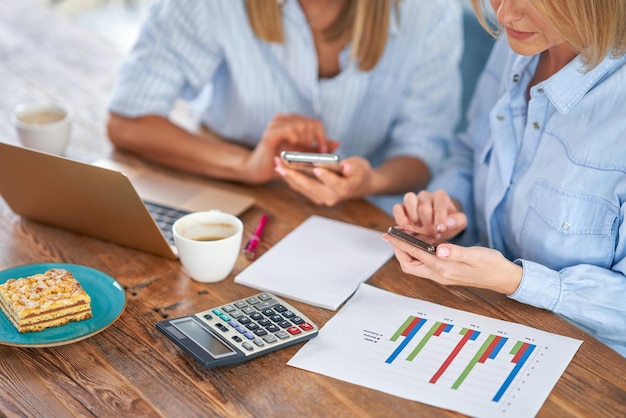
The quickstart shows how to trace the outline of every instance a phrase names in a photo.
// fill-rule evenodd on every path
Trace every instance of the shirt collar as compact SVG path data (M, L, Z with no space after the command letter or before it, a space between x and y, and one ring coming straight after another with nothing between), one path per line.
M541 89L555 107L559 113L566 114L601 80L605 78L626 63L626 56L615 58L608 56L598 65L588 72L584 72L584 65L581 60L581 56L577 56L561 70L546 80L533 87L530 95L534 95L537 90ZM509 87L516 75L535 71L539 56L528 57L518 56L512 67L512 77L509 77Z

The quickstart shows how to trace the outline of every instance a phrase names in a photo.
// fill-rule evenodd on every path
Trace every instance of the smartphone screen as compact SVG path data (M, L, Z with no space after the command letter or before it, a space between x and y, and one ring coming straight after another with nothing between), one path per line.
M340 158L338 155L325 153L312 153L289 151L283 151L280 156L283 162L287 167L304 171L310 173L314 167L318 167L325 168L341 174Z
M433 254L436 252L438 241L437 239L426 235L411 231L406 231L401 229L397 227L391 227L387 230L388 234L404 241L416 247Z

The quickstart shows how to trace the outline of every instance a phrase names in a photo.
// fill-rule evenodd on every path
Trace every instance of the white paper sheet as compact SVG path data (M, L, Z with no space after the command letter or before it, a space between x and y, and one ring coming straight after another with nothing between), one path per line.
M287 364L404 398L478 417L511 416L520 417L535 416L583 341L549 333L518 324L494 319L391 293L363 283L356 293L337 314L326 323L317 336L305 344Z
M360 283L370 278L394 254L391 246L381 238L382 232L318 216L311 216L234 278L237 283L324 308L335 310L356 290Z

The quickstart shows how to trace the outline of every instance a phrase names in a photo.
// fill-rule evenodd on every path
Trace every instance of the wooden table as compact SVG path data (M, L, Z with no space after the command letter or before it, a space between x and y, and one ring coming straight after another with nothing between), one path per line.
M286 366L301 345L293 346L237 366L206 370L161 335L154 327L158 320L187 315L257 293L254 289L235 284L232 278L250 263L242 255L230 277L218 284L202 284L186 278L179 263L21 219L0 198L0 269L31 263L50 262L74 263L95 268L115 278L125 289L127 304L124 314L103 332L81 342L50 348L22 348L0 345L0 416L165 416L170 417L207 416L377 416L384 417L453 416L457 414ZM0 0L0 78L3 89L0 101L0 140L18 142L8 119L10 109L18 102L43 98L61 100L76 108L76 121L67 156L89 162L112 153L106 138L104 127L107 99L121 56L106 44L51 13L37 10L30 1ZM401 294L585 340L542 408L539 416L626 416L626 359L551 312L532 308L487 291L442 286L403 274L393 258L367 282L372 285ZM261 254L311 215L315 214L384 231L394 220L365 201L352 201L333 208L315 207L277 182L263 187L250 187L228 183L214 183L221 187L255 196L257 205L242 215L247 239L263 211L271 215L260 248ZM322 327L335 312L292 302Z

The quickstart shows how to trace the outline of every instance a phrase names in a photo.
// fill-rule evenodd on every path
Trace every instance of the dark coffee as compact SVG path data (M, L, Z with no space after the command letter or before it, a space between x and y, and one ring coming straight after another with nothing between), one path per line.
M193 233L188 235L189 238L196 241L217 241L222 240L231 236L236 233L236 228L232 225L228 223L208 223L206 224L199 224Z
M221 240L228 237L224 236L200 236L202 237L193 238L193 240L198 241L214 241Z

